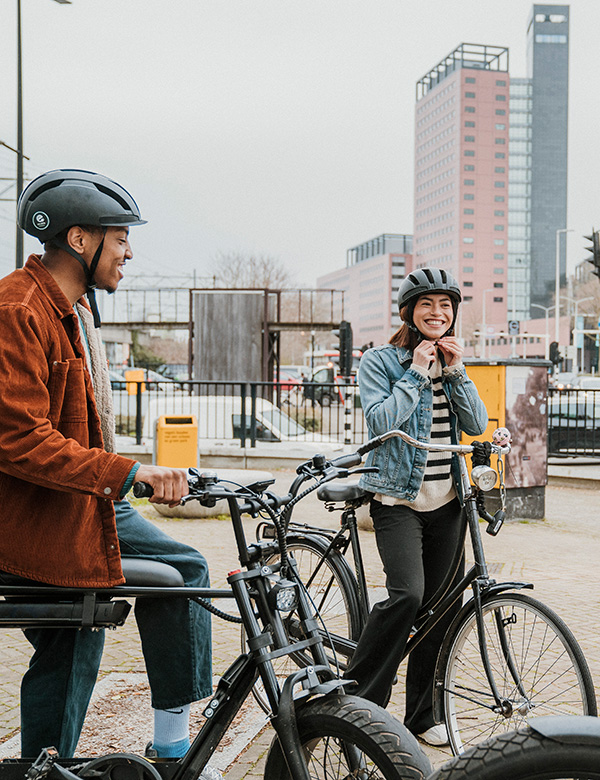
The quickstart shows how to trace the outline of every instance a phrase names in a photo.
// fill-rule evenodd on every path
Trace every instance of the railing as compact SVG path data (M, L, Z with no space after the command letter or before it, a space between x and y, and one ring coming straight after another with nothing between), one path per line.
M574 389L561 389L549 388L548 399L548 452L550 456L562 457L575 456L600 457L600 390Z
M240 447L256 447L258 442L309 443L327 442L359 444L368 438L356 384L337 383L243 382L166 381L162 382L113 382L113 398L118 435L134 437L137 445L153 438L156 421L161 416L193 415L197 418L199 440L239 442Z

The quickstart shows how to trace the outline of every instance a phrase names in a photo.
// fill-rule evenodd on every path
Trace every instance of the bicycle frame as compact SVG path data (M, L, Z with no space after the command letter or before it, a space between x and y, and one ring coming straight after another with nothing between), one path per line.
M297 586L298 609L306 639L291 643L284 629L280 613L272 604L273 585L281 580L274 567L263 566L261 562L268 543L247 545L241 515L244 511L257 512L252 502L239 505L240 495L217 485L196 498L210 500L224 498L228 501L240 562L246 568L228 573L229 590L212 588L120 586L103 589L63 588L33 585L0 585L0 596L8 597L11 617L0 613L0 626L25 628L66 624L50 617L31 617L22 599L42 600L42 611L48 614L52 602L78 601L81 607L67 625L92 626L114 626L124 623L128 609L107 610L105 606L124 603L110 601L114 598L187 598L192 599L235 598L248 639L249 652L240 654L221 678L215 692L203 713L206 719L184 758L156 766L172 768L168 772L170 780L196 780L226 732L256 681L260 676L272 709L271 721L278 736L293 780L310 780L295 721L295 700L332 691L343 685L330 668L317 626L302 588ZM271 663L274 658L299 651L311 653L313 664L292 674L281 689ZM0 778L22 777L24 763L29 767L32 761L0 763ZM64 768L73 762L69 759L61 766L54 764L66 780L77 780L77 776ZM39 779L50 771L55 761L51 758L47 771L35 775ZM292 688L301 683L303 690L294 697Z

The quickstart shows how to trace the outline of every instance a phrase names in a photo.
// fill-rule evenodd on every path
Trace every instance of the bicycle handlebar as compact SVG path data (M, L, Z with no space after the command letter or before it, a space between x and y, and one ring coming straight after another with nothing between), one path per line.
M418 441L403 431L399 430L391 430L370 440L356 450L361 456L372 450L377 448L392 438L398 437L413 447L430 451L447 452L453 452L461 454L469 454L473 452L473 445L449 444L434 444ZM502 447L492 443L491 450L494 454L503 455L508 454L511 449L510 445Z

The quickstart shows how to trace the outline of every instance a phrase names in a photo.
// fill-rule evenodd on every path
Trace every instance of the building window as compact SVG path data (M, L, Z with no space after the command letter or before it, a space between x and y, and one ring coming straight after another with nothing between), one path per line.
M467 171L474 171L476 166L468 164L466 165L464 165L464 170Z
M496 109L495 112L495 114L501 116L505 116L506 114L506 110L504 109Z
M465 186L474 186L475 183L474 180L470 179L465 179L464 182L463 182Z
M540 34L536 34L535 39L535 43L543 43L566 44L567 42L567 35L556 35Z
M464 138L465 142L475 142L475 137L473 136L465 136Z
M466 77L465 82L468 83L476 83L476 79L473 77Z
M506 215L505 214L504 210L495 210L494 212L494 216L502 217Z
M474 223L464 223L463 226L464 229L474 229Z
M463 272L466 273L473 273L474 269L474 268L469 266L465 266L464 268L463 266ZM471 257L474 255L471 253L465 253L464 256L466 257L467 255Z
M495 144L503 145L506 144L506 139L504 138L495 138Z
M496 152L495 154L495 158L498 159L505 159L505 153L503 152Z
M499 246L504 245L504 239L494 239L494 245Z
M465 98L468 99L472 99L476 97L475 93L473 92L466 92L465 94Z
M506 87L506 81L504 80L496 80L496 86Z
M495 97L496 101L506 101L506 96L502 94L497 94Z
M466 193L465 195L464 193L464 200L474 200L475 198L474 194L470 193Z
M504 269L502 268L497 268L499 267L495 268L494 269L493 273L497 275L503 275L504 273Z
M505 259L504 258L504 254L500 253L497 253L493 255L494 259L501 260Z
M464 296L464 301L467 302L471 301L473 300L473 296Z
M499 303L503 302L503 297L494 297L493 300L493 302L497 302Z
M471 215L474 214L474 209L469 208L465 208L463 211L463 213L467 215Z
M465 121L464 125L466 126L464 127L475 127L475 122L473 121Z
M505 167L495 167L495 173L505 173Z
M504 130L506 129L506 125L501 123L497 123L496 125L495 123L495 129L498 130Z
M504 231L504 225L494 225L494 230L497 231Z
M473 282L471 281L464 281L463 284L464 287L473 287Z
M495 196L494 199L495 202L505 202L505 197L503 196Z
M475 113L475 107L473 106L465 106L464 111L467 113Z
M494 288L503 288L503 283L498 282L493 284Z
M473 150L465 150L464 152L464 156L469 156L474 157L475 155L475 151Z
M494 183L494 187L497 188L504 188L505 186L505 182L503 181L495 181Z
M463 238L463 243L467 244L471 244L474 243L474 238L470 237L467 237Z

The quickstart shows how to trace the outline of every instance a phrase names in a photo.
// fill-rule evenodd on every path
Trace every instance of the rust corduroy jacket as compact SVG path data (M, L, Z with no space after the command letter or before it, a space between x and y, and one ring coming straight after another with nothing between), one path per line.
M0 570L48 583L66 586L109 586L123 582L112 498L116 500L135 461L105 451L89 373L85 366L85 355L73 307L38 257L33 254L23 268L0 280Z

